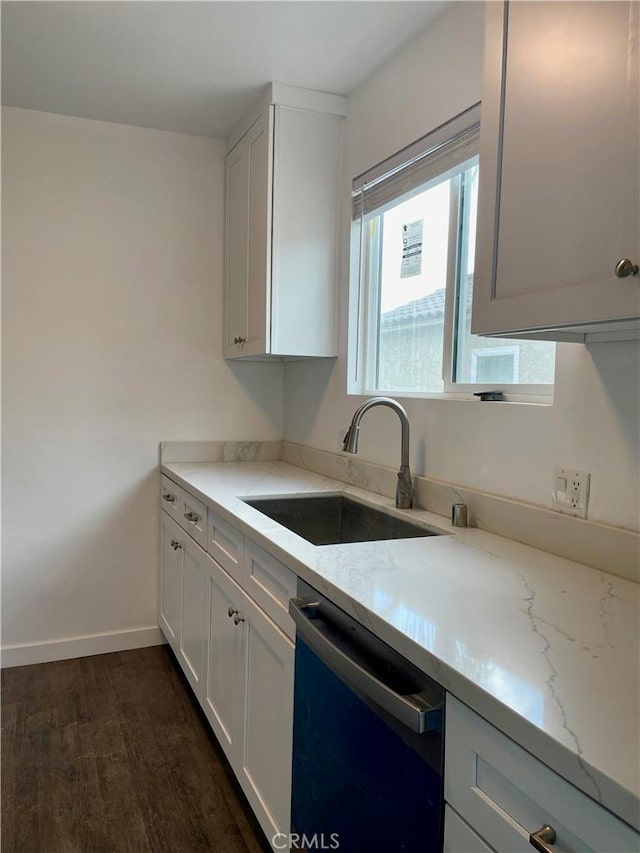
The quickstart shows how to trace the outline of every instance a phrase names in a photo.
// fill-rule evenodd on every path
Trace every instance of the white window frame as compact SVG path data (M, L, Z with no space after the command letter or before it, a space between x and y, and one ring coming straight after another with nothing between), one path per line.
M475 400L480 392L496 390L496 385L453 382L457 285L459 265L461 216L460 165L448 171L459 176L451 182L449 229L449 258L445 288L445 307L442 364L443 391L438 392L403 391L394 389L376 388L370 374L374 369L375 358L367 359L367 353L375 353L380 293L378 268L371 264L372 251L365 253L365 238L361 219L351 221L351 237L348 338L348 368L347 395L388 395L398 398L414 398L460 400ZM466 116L469 128L479 117L479 103L447 124L355 179L353 183L355 196L358 188L389 173L400 171L420 149L427 151L435 134L442 134L451 123L459 129ZM499 389L507 402L552 404L554 384L539 385L515 383L502 385ZM424 184L424 189L446 179L447 171ZM516 345L512 347L493 347L502 354L518 350ZM384 205L376 209L377 215L384 210ZM465 163L477 156L477 150ZM372 280L367 279L373 269Z

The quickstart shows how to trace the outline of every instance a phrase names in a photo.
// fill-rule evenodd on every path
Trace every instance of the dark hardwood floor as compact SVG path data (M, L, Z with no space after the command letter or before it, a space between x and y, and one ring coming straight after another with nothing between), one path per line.
M188 853L261 853L270 849L167 646L158 647L2 670L1 853Z

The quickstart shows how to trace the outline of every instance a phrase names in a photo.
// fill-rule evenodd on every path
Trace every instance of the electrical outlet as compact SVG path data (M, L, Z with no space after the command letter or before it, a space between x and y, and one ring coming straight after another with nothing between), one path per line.
M556 466L553 470L553 480L551 502L552 508L563 513L583 518L587 517L590 483L590 473Z

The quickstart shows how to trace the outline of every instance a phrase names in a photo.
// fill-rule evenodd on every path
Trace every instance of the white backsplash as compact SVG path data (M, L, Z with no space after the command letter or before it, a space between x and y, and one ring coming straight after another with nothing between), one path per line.
M415 476L416 506L450 519L452 503L465 503L468 508L469 525L635 582L640 582L640 536L638 532L564 515L543 507L421 476ZM395 496L397 471L344 453L335 453L286 441L204 441L200 442L165 442L160 445L160 463L185 462L200 463L281 461L387 497Z
M160 463L179 462L235 462L276 461L282 458L282 443L278 441L203 441L179 442L164 442L160 444Z
M418 476L413 478L419 507L449 518L453 503L466 503L469 511L469 525L531 546L636 582L640 582L640 533L565 515L546 508L475 490L454 484ZM389 497L395 496L396 470L354 458L346 454L334 453L284 441L283 445L283 461Z

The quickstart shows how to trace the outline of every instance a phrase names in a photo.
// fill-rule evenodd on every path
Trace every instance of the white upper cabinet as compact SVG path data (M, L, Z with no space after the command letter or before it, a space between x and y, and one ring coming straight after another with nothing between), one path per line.
M225 304L224 357L237 358L272 356L324 357L336 355L335 305L336 301L338 194L339 166L345 98L290 87L270 85L257 114L249 117L228 143L229 150L225 162Z
M638 337L640 311L640 274L616 277L616 264L625 257L634 265L640 264L638 4L633 2L554 2L487 3L486 15L485 64L480 155L480 185L472 331L476 333L561 340L591 340Z

